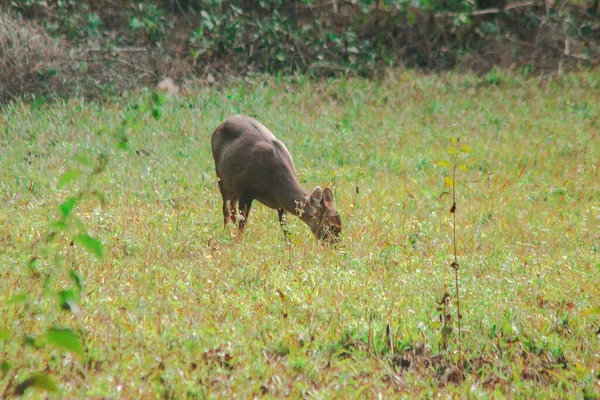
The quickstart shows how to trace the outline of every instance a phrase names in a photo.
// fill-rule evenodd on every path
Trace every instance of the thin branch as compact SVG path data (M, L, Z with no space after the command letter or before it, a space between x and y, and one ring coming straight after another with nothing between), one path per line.
M90 52L146 52L147 50L146 48L140 47L126 47L122 48L116 47L112 47L114 48L88 48L83 50L82 53L83 54Z
M456 152L453 168L452 197L453 201L452 211L453 217L453 234L454 256L454 262L451 264L455 272L456 301L457 311L457 322L458 332L457 341L459 352L460 360L462 364L461 337L461 314L460 310L459 287L459 276L458 278L459 270L459 265L457 257L456 223L456 173L458 157L459 152L457 148L457 154Z
M528 1L528 2L512 4L507 6L503 8L492 8L480 10L476 10L469 13L460 13L456 12L446 13L435 13L433 17L440 18L451 18L455 17L459 15L476 16L495 14L504 12L515 9L524 8L532 6L542 6L543 4L536 1Z
M154 76L154 73L145 69L136 66L121 60L117 59L104 58L101 58L97 59L82 59L78 61L87 62L114 62L119 63L137 71L146 73Z

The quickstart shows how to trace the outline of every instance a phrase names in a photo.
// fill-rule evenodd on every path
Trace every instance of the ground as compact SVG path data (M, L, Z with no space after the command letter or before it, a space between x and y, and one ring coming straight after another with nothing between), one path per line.
M12 104L1 113L0 256L0 353L5 361L0 376L0 393L7 395L32 374L44 374L59 386L50 398L318 397L376 397L597 398L600 390L600 230L600 197L599 74L591 72L535 80L507 72L485 77L449 73L441 76L395 71L379 82L356 79L316 82L298 77L275 79L261 76L225 87L191 89L164 103L159 120L146 116L137 122L132 104L148 95L135 94L97 104L75 98L40 104ZM302 187L332 186L343 227L342 241L334 248L317 243L303 222L289 216L290 244L284 240L274 210L255 204L243 236L231 226L223 231L220 199L210 147L210 134L227 116L240 113L256 117L290 149ZM451 206L444 180L452 171L435 161L448 160L452 136L473 149L458 160L468 171L458 170L456 224L462 327L458 347ZM81 342L83 350L51 342L49 328L70 328ZM67 198L79 198L69 215L69 229L58 230ZM128 138L126 151L115 147L112 133ZM100 249L82 239L82 235L102 241ZM25 396L35 398L44 392L30 387ZM73 293L72 302L58 296L59 291ZM99 162L107 168L93 173ZM448 304L439 304L447 292Z

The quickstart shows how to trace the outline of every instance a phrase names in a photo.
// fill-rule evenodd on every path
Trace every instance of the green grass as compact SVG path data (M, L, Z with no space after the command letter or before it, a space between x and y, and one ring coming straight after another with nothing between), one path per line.
M321 398L470 396L476 398L598 398L600 361L599 315L585 311L600 306L600 114L598 74L569 75L542 83L501 72L493 81L466 75L427 76L397 71L380 84L359 79L318 83L298 78L279 81L262 78L225 88L203 88L168 102L159 121L150 118L128 131L130 150L118 151L105 136L95 134L103 125L115 130L134 99L92 104L76 99L44 105L8 105L0 116L0 328L8 328L0 342L0 355L8 370L0 373L0 393L11 393L16 385L35 373L48 374L61 388L56 398L97 398L314 397ZM210 147L210 134L224 118L237 112L257 117L283 141L291 152L303 188L332 185L344 229L341 243L333 249L316 244L305 224L289 216L292 246L284 242L275 211L257 204L241 238L232 227L222 231L221 205ZM449 138L457 135L474 149L464 160L471 170L459 173L457 225L462 311L462 364L453 334L445 348L438 304L446 290L453 295L452 224L448 197L440 197L448 171L433 162L448 157ZM59 214L59 205L84 185L79 180L59 188L59 179L66 170L78 166L78 155L93 159L103 151L109 153L108 167L91 188L103 193L105 204L97 197L88 197L73 212L104 245L104 258L99 260L65 235L46 243L42 240ZM72 328L79 336L85 352L81 358L45 343L41 349L22 345L24 335L42 336L52 326ZM55 292L73 286L68 274L73 267L85 280L78 314L60 310ZM28 265L32 256L38 257L34 273ZM30 388L28 398L42 394Z

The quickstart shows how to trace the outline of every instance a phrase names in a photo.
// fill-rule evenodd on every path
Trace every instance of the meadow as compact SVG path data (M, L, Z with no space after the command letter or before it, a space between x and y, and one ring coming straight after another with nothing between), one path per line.
M133 103L148 96L145 91L98 103L77 99L5 105L0 114L0 358L0 397L12 396L33 373L53 381L57 388L41 380L24 391L26 398L280 398L599 398L600 388L600 74L592 72L537 79L496 71L481 77L466 74L422 75L411 71L389 72L383 80L337 79L317 82L302 78L250 77L225 87L195 87L163 105L158 119L147 116L130 124ZM239 113L256 117L290 149L302 187L309 192L315 185L332 187L343 227L341 242L332 247L319 244L301 221L289 215L290 242L285 242L274 211L256 202L243 236L230 225L225 231L210 144L211 133L227 116ZM450 170L435 163L453 158L447 153L454 136L473 150L459 158L467 170L458 170L456 223L462 334L457 344L451 200L443 194ZM48 328L68 328L78 336L82 348L53 346ZM83 196L69 208L69 229L58 230L66 200L79 192ZM110 131L127 138L127 150L116 148ZM102 247L73 239L74 234L100 240Z

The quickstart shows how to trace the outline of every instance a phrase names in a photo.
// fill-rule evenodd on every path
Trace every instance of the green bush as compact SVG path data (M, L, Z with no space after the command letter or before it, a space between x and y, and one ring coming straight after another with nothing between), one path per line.
M180 0L176 1L136 0L95 1L87 0L14 0L11 8L24 17L38 21L52 35L66 39L75 47L109 49L139 45L147 49L148 60L138 57L101 59L110 63L99 68L110 69L118 62L157 80L166 72L175 79L186 77L189 69L172 67L170 60L182 60L200 72L244 74L248 71L264 71L272 73L302 73L314 76L327 76L341 74L376 75L386 67L402 65L430 70L450 69L459 66L466 66L486 73L494 67L525 67L533 72L554 72L579 66L598 65L600 31L596 27L597 1L557 2L548 9L542 5L502 0L358 0L351 2L316 0L285 2L278 0L249 1L245 0Z

